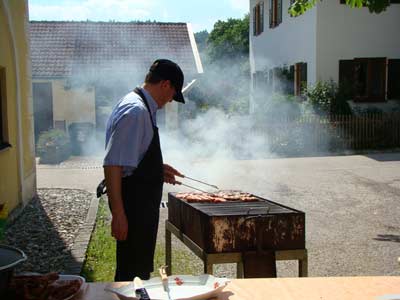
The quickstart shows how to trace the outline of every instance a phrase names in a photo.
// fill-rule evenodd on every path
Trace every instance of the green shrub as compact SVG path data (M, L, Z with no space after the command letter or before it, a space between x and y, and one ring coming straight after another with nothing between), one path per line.
M44 132L40 134L36 149L37 153L40 158L40 163L54 164L59 163L66 159L70 156L70 143L68 135L64 131L57 129L51 129L51 130Z
M304 94L306 98L306 104L310 106L314 111L317 115L338 114L350 114L351 112L350 108L347 101L351 99L347 97L348 93L344 90L344 86L339 88L335 82L331 81L326 82L320 81L313 86L304 88Z

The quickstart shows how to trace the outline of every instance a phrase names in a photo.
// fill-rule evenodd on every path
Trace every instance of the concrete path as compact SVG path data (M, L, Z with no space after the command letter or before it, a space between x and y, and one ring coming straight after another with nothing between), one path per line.
M306 235L309 254L309 276L393 275L400 275L400 267L396 259L400 256L400 153L388 153L383 154L277 159L222 161L215 162L199 161L177 167L187 175L217 184L221 189L239 189L306 212ZM37 165L38 187L53 187L78 188L94 192L96 185L102 177L102 168L93 161L89 164L79 166L79 159L75 158L59 167ZM295 276L296 266L294 262L278 263L278 276ZM180 187L166 186L164 196L170 191L189 190ZM166 210L162 211L162 220L166 219ZM164 233L160 227L160 235ZM185 181L196 186L193 182Z

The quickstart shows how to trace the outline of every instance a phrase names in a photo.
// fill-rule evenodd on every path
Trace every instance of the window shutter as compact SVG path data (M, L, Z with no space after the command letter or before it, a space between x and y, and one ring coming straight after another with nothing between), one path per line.
M264 1L260 2L260 29L259 31L260 33L264 31L264 2L262 2Z
M362 99L367 97L367 85L368 63L368 59L367 59L358 58L354 59L354 96L356 101L362 100Z
M300 88L302 89L303 87L307 85L307 63L302 63L300 64L301 68L301 71L300 76L301 80L300 84L301 84Z
M295 66L293 65L292 64L289 68L290 79L288 83L288 94L293 95L295 95Z
M253 7L253 34L255 37L256 33L256 7L257 6Z
M298 63L297 62L294 66L294 94L297 96L301 95L300 94L300 64Z
M277 4L277 10L276 25L280 24L282 21L282 0L276 0Z
M388 65L388 99L400 99L400 59L390 59Z
M355 58L354 61L354 100L359 101L384 101L386 98L386 89L387 59L385 58Z
M269 27L272 28L274 27L273 13L274 9L274 0L269 0Z
M373 58L369 60L368 69L368 95L369 100L376 101L386 101L386 96L387 66L387 58Z
M339 63L339 88L341 92L343 92L344 96L350 98L348 99L353 99L354 95L353 86L354 81L353 68L353 60L340 60Z

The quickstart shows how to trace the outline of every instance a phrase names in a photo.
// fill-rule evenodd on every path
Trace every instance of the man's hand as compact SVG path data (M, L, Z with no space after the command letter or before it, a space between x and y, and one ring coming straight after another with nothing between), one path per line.
M121 191L122 170L122 166L104 166L104 172L107 190L108 197L111 208L112 216L111 229L111 233L114 238L121 241L126 240L128 235L128 223L124 208Z
M117 240L122 241L127 239L128 231L128 222L125 213L114 213L116 214L112 214L111 231L111 235Z
M175 185L176 184L180 184L180 182L175 179L175 176L183 177L185 176L169 165L168 164L164 164L164 182L167 183Z

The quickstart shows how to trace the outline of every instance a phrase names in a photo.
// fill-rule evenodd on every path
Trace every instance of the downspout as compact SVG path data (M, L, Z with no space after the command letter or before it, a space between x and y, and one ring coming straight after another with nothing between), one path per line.
M11 37L12 41L13 58L14 60L16 79L16 92L17 124L17 137L18 141L17 150L18 159L17 160L18 164L19 180L19 186L18 197L24 205L23 195L25 195L24 184L24 180L23 150L22 126L21 113L21 103L20 82L19 59L16 50L17 50L14 29L12 25L12 19L9 8L7 0L2 0L5 11L9 29L9 33Z

